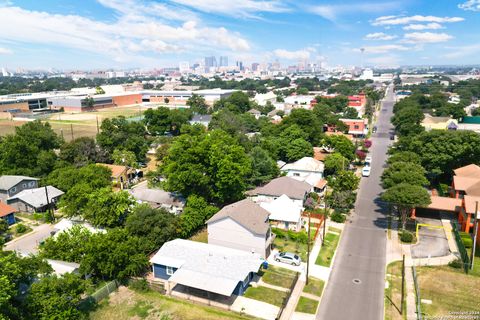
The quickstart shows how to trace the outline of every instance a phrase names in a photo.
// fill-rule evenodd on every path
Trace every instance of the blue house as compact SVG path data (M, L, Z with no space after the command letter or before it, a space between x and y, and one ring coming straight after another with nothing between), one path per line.
M165 283L168 294L178 285L228 297L235 295L242 295L248 287L250 282L258 271L264 261L258 253L254 253L203 243L181 239L176 239L165 243L155 255L150 260L154 278Z
M9 205L5 203L0 201L0 218L6 220L8 225L11 225L15 223L16 222L14 214L15 214L16 210L16 209Z

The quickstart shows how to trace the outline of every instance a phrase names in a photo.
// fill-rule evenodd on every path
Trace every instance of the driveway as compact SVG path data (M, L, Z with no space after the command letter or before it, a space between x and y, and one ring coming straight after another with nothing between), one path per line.
M419 232L419 237L417 245L412 245L411 249L412 257L417 258L440 257L449 255L450 252L449 249L448 241L446 237L444 229L436 229L432 228L420 227ZM438 219L424 218L417 217L417 222L420 224L427 224L437 226L442 226L442 222Z
M370 152L372 159L372 169L370 177L361 179L355 207L355 212L346 223L329 279L316 318L323 320L339 320L356 319L383 320L386 252L386 223L385 208L380 207L379 197L383 190L380 183L380 179L387 156L386 155L388 148L392 142L388 139L391 128L390 120L395 99L392 86L390 86L382 103L381 109L377 123L377 133L373 134L371 139L373 143Z
M22 255L35 254L38 252L38 247L39 243L49 237L54 229L54 225L50 224L42 224L41 226L35 227L33 231L25 235L11 241L5 244L4 250L16 251Z

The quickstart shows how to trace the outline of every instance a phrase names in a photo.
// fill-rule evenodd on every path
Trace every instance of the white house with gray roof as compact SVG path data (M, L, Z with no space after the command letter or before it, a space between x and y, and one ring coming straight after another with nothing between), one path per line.
M168 293L177 289L177 286L183 286L196 289L223 296L229 297L233 295L242 295L257 272L264 261L258 253L253 253L210 244L181 239L175 239L164 244L150 260L154 278L166 283L166 289Z
M208 243L259 254L262 258L266 258L270 255L272 240L273 240L269 223L269 212L249 199L244 199L223 208L216 214L206 222L208 230Z
M0 177L0 201L5 202L8 198L13 196L24 190L36 188L38 187L38 181L39 179L31 177L26 176L10 175L4 175Z
M303 204L308 194L313 190L313 186L306 182L297 180L291 177L284 176L271 180L268 184L246 192L250 199L257 203L267 202L271 202L284 195L288 196L297 206L303 207Z
M32 189L23 190L14 196L7 199L7 203L19 211L28 212L45 212L48 207L47 204L49 204L53 207L64 193L64 192L52 186L46 186L48 187L43 187Z

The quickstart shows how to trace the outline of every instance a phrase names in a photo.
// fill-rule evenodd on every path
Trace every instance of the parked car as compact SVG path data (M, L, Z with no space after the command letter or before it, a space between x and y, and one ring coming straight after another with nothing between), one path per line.
M371 167L369 166L365 166L364 168L363 166L362 172L362 176L365 177L369 177L371 173Z
M390 134L390 140L395 140L395 135L394 134Z
M293 253L287 252L280 252L274 255L274 261L281 262L293 265L298 266L301 264L301 258L297 255Z
M373 133L376 133L377 132L377 128L375 125L372 130Z
M365 159L365 165L367 166L371 166L372 161L372 157L371 156L367 156Z

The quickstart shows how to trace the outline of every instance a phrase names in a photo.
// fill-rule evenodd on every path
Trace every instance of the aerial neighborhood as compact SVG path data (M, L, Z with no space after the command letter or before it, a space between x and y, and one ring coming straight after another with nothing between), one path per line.
M423 44L449 41L449 34L416 31L446 29L442 24L462 22L465 18L425 16L383 16L369 21L369 26L407 33L403 36L377 32L366 35L362 41L398 41L391 45L354 47L346 42L330 50L356 55L358 67L328 65L318 43L297 51L279 49L263 54L241 55L250 45L236 32L204 25L203 14L225 15L225 7L239 6L238 16L270 25L270 14L291 14L291 6L280 2L251 0L225 4L215 1L198 4L195 11L187 10L189 1L95 1L95 5L112 11L115 24L94 22L94 18L57 14L37 25L39 40L54 27L56 39L75 39L74 49L82 52L87 47L115 54L114 62L124 66L131 58L151 67L75 69L2 69L0 75L0 320L93 319L231 320L236 319L294 320L335 319L480 319L480 70L474 65L383 66L385 60L396 62L398 57L386 54L393 49L413 55L424 50ZM208 38L208 46L194 53L209 52L221 43L237 61L229 64L227 52L218 57L209 54L192 64L184 60L174 67L158 67L158 57L173 49L178 56L193 50L199 39ZM325 4L308 10L339 27L345 15L370 12L371 4ZM0 5L0 17L9 23L23 15L30 26L25 10L8 1ZM97 41L94 33L69 37L70 29L87 30L91 24L100 34L109 29L107 40ZM13 40L0 38L0 58L18 55L1 46L24 39L12 28ZM468 1L455 9L478 12L478 1ZM154 47L155 58L141 55L145 47ZM182 44L170 44L171 38L182 37ZM74 27L62 19L77 18ZM151 32L159 38L141 39ZM479 50L470 46L463 51Z

